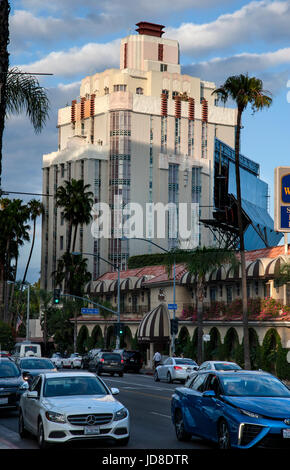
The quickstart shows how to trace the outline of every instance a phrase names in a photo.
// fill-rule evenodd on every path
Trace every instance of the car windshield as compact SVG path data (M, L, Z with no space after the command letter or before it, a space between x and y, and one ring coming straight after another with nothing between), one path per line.
M37 346L25 346L24 349L24 353L30 352L34 352L33 353L37 354Z
M242 368L236 364L231 363L215 363L215 369L218 370L238 370Z
M233 375L228 375L220 378L225 392L224 395L233 396L242 396L265 397L285 397L290 398L290 390L282 383L277 379L273 377L269 377L264 375L259 376L255 375L245 375L241 376Z
M30 369L28 370L35 369L54 369L55 367L53 363L49 360L43 359L34 359L30 358L32 359L24 359L20 361L20 365L21 369Z
M20 375L20 371L19 370L15 364L9 361L6 362L0 361L0 378L8 378L15 377Z
M85 377L75 376L73 377L64 377L48 378L45 383L44 391L43 395L46 397L70 396L83 395L106 395L109 393L105 387L97 377Z
M178 359L179 358L175 359L175 363L177 364L192 365L196 365L195 361L194 361L191 359L184 359L182 358Z

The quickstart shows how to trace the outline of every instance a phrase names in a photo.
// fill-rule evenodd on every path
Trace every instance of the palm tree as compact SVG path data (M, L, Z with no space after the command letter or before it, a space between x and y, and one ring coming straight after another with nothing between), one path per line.
M241 74L236 76L229 77L222 86L213 91L217 98L225 104L230 99L236 102L237 108L237 117L235 143L235 167L237 195L238 222L240 246L241 269L242 285L243 319L244 345L244 363L246 369L251 369L249 339L248 319L247 306L247 290L246 269L245 254L244 237L242 219L242 204L240 180L239 153L240 155L240 142L242 115L249 103L251 105L253 112L269 107L272 103L272 99L267 91L263 90L263 83L260 79Z
M36 228L36 223L37 217L40 217L44 212L44 208L43 204L39 201L35 199L33 199L28 203L28 207L30 212L30 217L33 222L33 232L31 248L23 277L22 284L24 284L25 283L27 274L31 259L34 247L35 242Z
M8 0L2 0L0 10L0 39L1 37L0 46L0 188L1 186L2 162L2 147L4 128L6 109L6 97L7 87L6 89L7 74L9 66L9 56L8 52L9 36L9 20L10 6Z
M56 199L56 207L61 207L63 210L63 216L65 221L66 219L68 226L67 235L66 252L62 259L66 264L64 280L64 288L65 292L68 292L69 272L74 264L74 260L71 258L70 253L75 250L77 230L79 224L88 224L92 218L91 213L91 209L94 202L92 191L88 191L89 186L91 185L85 184L83 180L77 180L73 179L70 181L65 181L63 186L57 188L55 199ZM75 230L72 245L72 233L74 227Z

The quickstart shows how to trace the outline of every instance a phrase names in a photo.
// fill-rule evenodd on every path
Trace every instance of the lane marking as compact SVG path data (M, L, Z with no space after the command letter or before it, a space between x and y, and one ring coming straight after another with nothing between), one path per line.
M164 417L171 419L171 416L170 416L156 412L152 411L149 413L156 415Z

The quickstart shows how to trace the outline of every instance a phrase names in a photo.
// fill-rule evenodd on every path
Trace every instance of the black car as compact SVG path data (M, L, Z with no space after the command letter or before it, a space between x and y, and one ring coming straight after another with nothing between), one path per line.
M92 359L89 363L88 371L93 371L97 373L97 375L101 375L103 373L109 373L112 377L116 373L121 377L123 376L124 368L124 361L120 354L112 352L100 352L92 358Z
M25 357L27 358L22 358L17 361L18 366L21 371L23 378L31 385L33 378L41 373L52 372L57 372L57 369L50 359L45 358L31 357Z
M26 391L28 387L27 383L23 380L20 369L16 365L10 358L1 357L0 360L0 410L4 408L17 408L21 394Z
M83 355L82 358L81 368L84 369L88 369L89 365L89 363L93 358L95 355L101 351L100 347L99 349L94 349L90 350L87 354Z
M133 371L137 373L139 373L139 372L143 365L143 360L140 352L136 350L132 350L121 349L117 350L114 350L114 352L121 354L122 357L124 361L124 370L125 372L129 371Z

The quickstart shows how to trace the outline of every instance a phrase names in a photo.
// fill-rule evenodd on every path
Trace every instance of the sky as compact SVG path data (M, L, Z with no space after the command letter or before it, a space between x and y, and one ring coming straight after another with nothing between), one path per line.
M165 25L165 37L178 40L180 44L182 72L221 85L228 76L241 73L257 76L263 80L264 88L272 93L273 103L270 109L253 114L250 109L246 111L243 121L241 152L261 165L261 178L269 184L270 196L269 203L270 211L273 215L274 187L274 167L290 164L289 125L290 99L290 0L276 1L202 0L180 0L176 2L169 0L85 0L81 2L74 0L17 0L11 1L10 28L10 66L17 66L25 71L53 73L53 76L42 77L38 80L47 90L50 101L50 117L41 134L36 135L26 115L8 116L4 137L3 190L42 193L42 155L57 150L57 109L64 106L79 95L80 80L85 76L114 67L119 68L119 46L121 38L135 32L135 24L142 20ZM28 281L35 282L40 276L40 250L41 226L38 222L35 249L28 274ZM28 256L30 246L26 245L21 252L18 279L22 275ZM32 197L21 196L26 202Z

